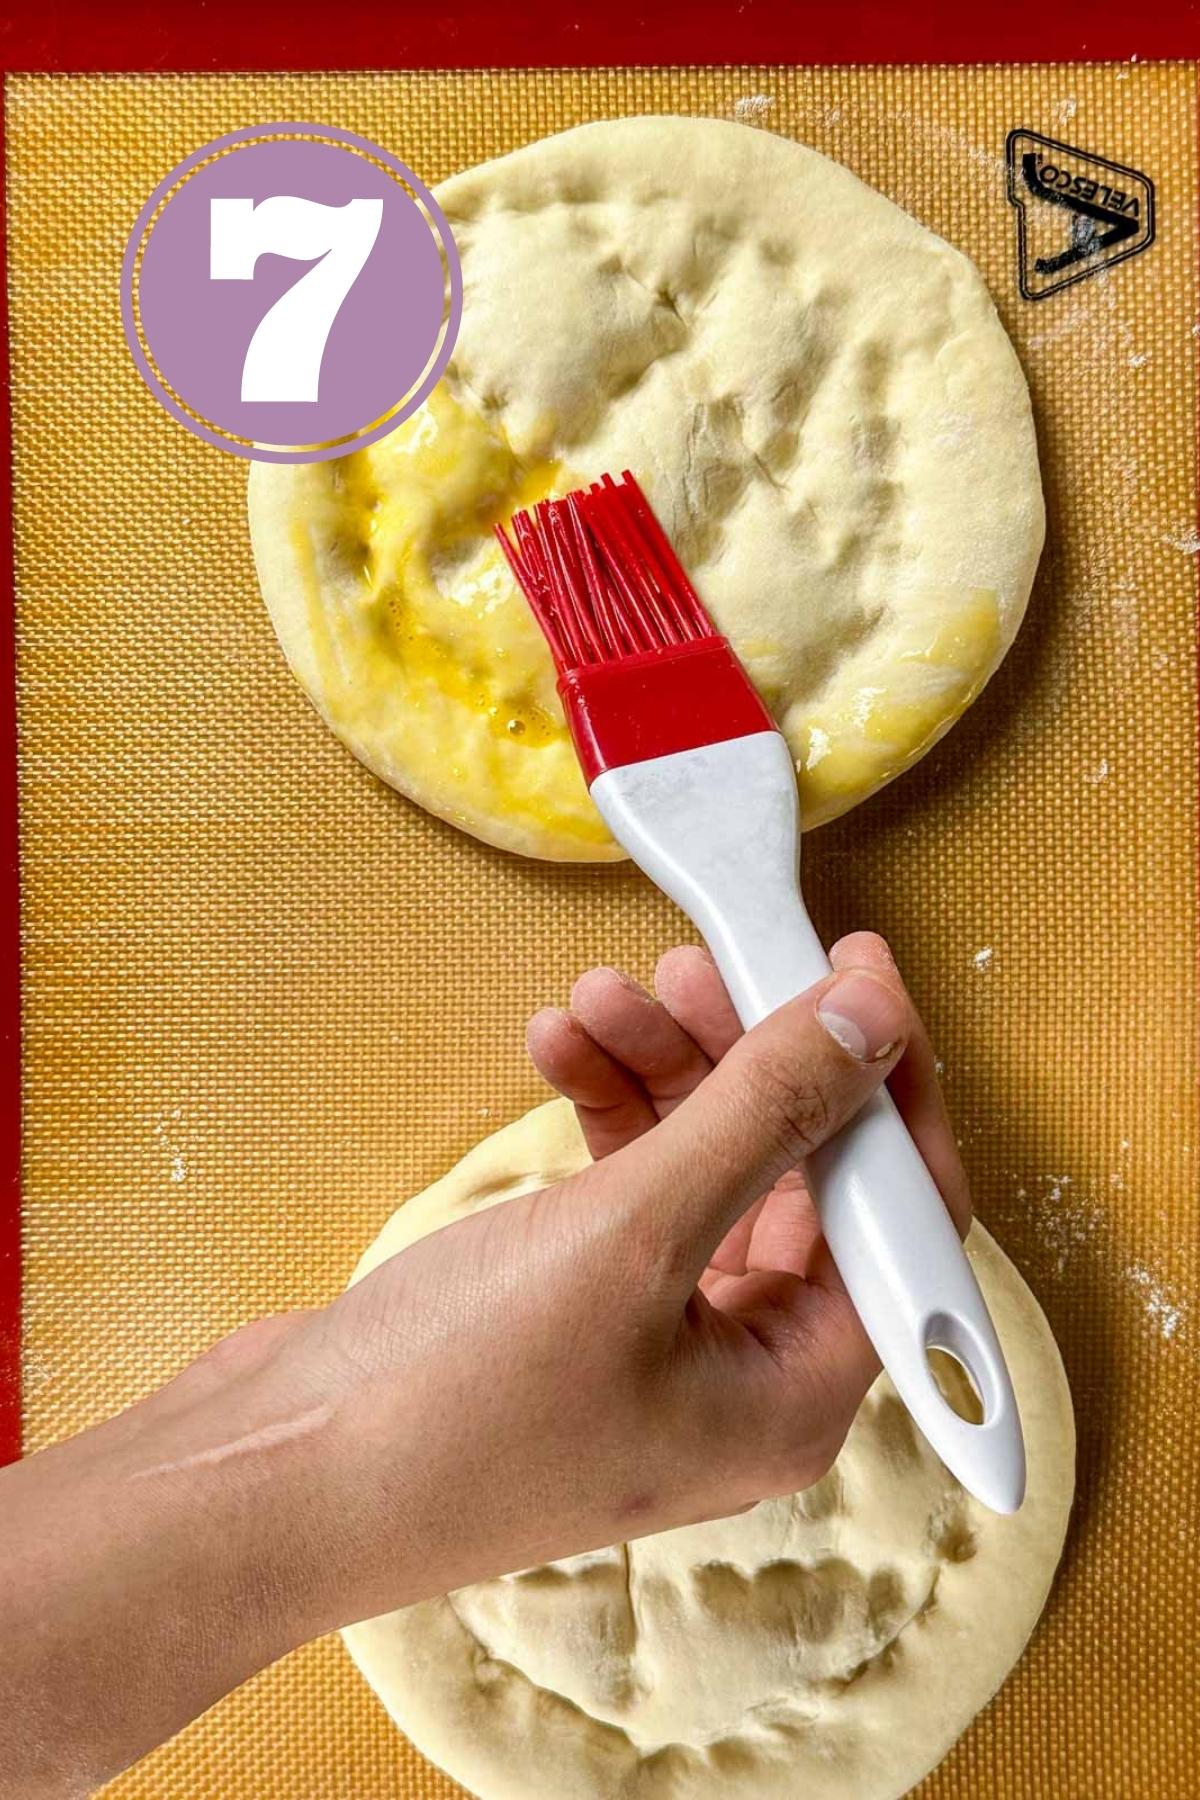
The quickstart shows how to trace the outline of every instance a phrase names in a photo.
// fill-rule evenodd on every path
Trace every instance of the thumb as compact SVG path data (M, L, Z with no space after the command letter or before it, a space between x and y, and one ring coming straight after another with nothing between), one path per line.
M898 976L878 968L841 970L782 1007L741 1038L684 1102L647 1133L588 1172L611 1186L611 1210L626 1215L641 1239L642 1257L661 1258L662 1274L684 1281L689 1294L719 1243L743 1212L853 1117L900 1059L912 1023L911 1007Z

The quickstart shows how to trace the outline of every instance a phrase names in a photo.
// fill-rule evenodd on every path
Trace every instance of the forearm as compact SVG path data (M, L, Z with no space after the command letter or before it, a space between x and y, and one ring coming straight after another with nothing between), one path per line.
M324 1627L327 1603L321 1546L329 1530L317 1441L328 1423L320 1407L306 1407L268 1382L207 1370L203 1363L128 1413L0 1474L4 1605L0 1623L0 1794L28 1800L85 1794L168 1737L257 1670Z

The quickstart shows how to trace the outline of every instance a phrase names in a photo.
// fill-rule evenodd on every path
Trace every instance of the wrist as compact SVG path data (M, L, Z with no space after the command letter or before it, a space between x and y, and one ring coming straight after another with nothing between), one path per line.
M279 1326L268 1357L246 1357L238 1334L207 1357L185 1374L207 1377L195 1402L180 1411L171 1405L172 1387L155 1396L162 1413L142 1440L130 1481L187 1519L205 1519L203 1538L214 1596L226 1595L238 1656L259 1668L337 1623L337 1528L347 1468L346 1448L335 1399L319 1384L319 1369L305 1352L311 1319L298 1315L249 1328L247 1337Z
M153 1553L160 1567L174 1569L179 1599L221 1643L229 1665L251 1673L333 1624L336 1527L346 1457L334 1405L319 1386L317 1365L304 1349L312 1316L298 1314L257 1322L220 1343L173 1381L92 1435L97 1515L129 1520L131 1539Z
M24 1724L0 1754L0 1788L33 1795L62 1793L67 1779L92 1791L308 1634L313 1577L296 1468L251 1442L265 1424L261 1396L202 1360L174 1383L117 1418L0 1474L0 1510L6 1523L6 1599L0 1627L0 1678L6 1716Z
M184 1422L165 1415L174 1384L154 1398L164 1403L163 1428L142 1449L145 1482L176 1483L188 1494L187 1508L208 1507L222 1542L222 1585L246 1604L240 1652L261 1666L319 1635L375 1613L390 1610L433 1590L407 1591L415 1573L399 1549L413 1536L396 1470L414 1466L420 1433L410 1444L406 1408L396 1404L395 1381L379 1382L359 1355L347 1356L336 1322L339 1300L324 1308L261 1322L227 1340L184 1375L200 1377L211 1360L216 1375Z

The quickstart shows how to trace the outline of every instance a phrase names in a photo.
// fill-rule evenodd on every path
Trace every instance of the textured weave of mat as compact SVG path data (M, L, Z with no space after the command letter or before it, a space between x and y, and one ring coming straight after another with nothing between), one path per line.
M522 864L453 832L385 790L337 746L290 680L257 594L244 517L245 467L188 437L143 390L121 336L117 275L130 222L160 175L204 139L259 120L308 117L385 143L428 180L591 117L662 110L745 118L830 152L976 258L1018 347L1035 396L1050 517L1050 538L1025 630L985 697L934 754L887 793L806 842L806 889L825 934L868 923L888 933L930 1020L981 1213L1033 1283L1062 1345L1080 1417L1080 1497L1063 1569L1035 1643L1001 1695L920 1791L927 1800L1177 1800L1196 1793L1200 1302L1196 1279L1194 957L1197 219L1196 68L1134 65L1016 69L730 70L13 80L8 95L24 913L27 1448L34 1449L128 1402L242 1320L331 1295L394 1203L540 1095L520 1048L524 1018L597 958L645 973L681 928L672 908L631 871ZM121 1800L436 1800L457 1792L394 1732L333 1640L269 1670L111 1788ZM1157 242L1124 264L1035 304L1018 294L1003 144L1020 125L1146 171L1157 188Z

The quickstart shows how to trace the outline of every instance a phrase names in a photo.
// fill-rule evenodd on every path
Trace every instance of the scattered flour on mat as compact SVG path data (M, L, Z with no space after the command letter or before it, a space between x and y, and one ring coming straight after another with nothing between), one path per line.
M167 1157L169 1180L174 1184L184 1183L188 1174L186 1155L181 1143L180 1128L182 1117L182 1108L176 1107L159 1116L154 1125L154 1134L161 1148Z
M1084 780L1090 784L1095 785L1106 780L1110 772L1110 765L1107 758L1101 758L1094 769L1085 773Z
M741 96L734 101L733 116L735 120L748 123L762 122L775 103L775 96L758 93Z
M1129 366L1133 368L1139 368L1144 366L1148 361L1151 353L1147 351L1141 351L1129 355L1128 360Z
M1169 1341L1176 1336L1186 1317L1186 1302L1142 1264L1134 1264L1126 1272L1126 1278L1134 1287L1143 1303L1146 1316L1162 1339Z
M53 1379L54 1369L49 1359L37 1349L24 1345L21 1354L21 1376L23 1392L27 1395L34 1395Z
M1158 1337L1168 1343L1186 1333L1188 1302L1173 1286L1144 1262L1136 1262L1121 1270L1114 1266L1111 1244L1106 1241L1107 1218L1103 1206L1086 1193L1077 1192L1071 1175L1046 1175L1032 1197L1024 1186L1016 1190L1017 1201L1032 1202L1042 1242L1052 1256L1055 1274L1063 1274L1074 1257L1082 1252L1101 1262L1130 1287L1141 1305L1146 1319ZM1110 1174L1110 1185L1119 1191L1126 1185L1119 1171ZM1123 1138L1120 1149L1127 1150L1130 1142Z
M901 107L892 116L898 124L905 126L912 137L939 145L999 184L1007 181L1008 171L1006 158L987 146L977 142L962 128L931 120L907 108Z
M1167 533L1162 534L1161 541L1187 555L1195 556L1200 554L1200 532L1195 529L1180 530L1177 534Z
M1071 95L1058 102L1055 110L1058 123L1065 124L1074 116L1078 107L1077 99Z
M1093 1200L1082 1194L1076 1196L1072 1177L1064 1174L1044 1176L1045 1191L1034 1196L1034 1204L1043 1241L1053 1256L1055 1271L1062 1274L1073 1255L1094 1240L1103 1223L1103 1213ZM1017 1190L1017 1200L1027 1200L1029 1196L1025 1187Z
M1031 351L1044 349L1065 338L1072 337L1077 333L1077 321L1071 317L1061 318L1049 325L1047 329L1030 334L1026 341L1027 348Z
M1140 630L1140 611L1138 595L1131 585L1118 585L1112 596L1110 614L1116 635L1118 650L1124 650L1127 659L1136 648Z
M985 946L976 951L973 956L973 967L980 972L986 972L992 968L995 954L993 946Z

